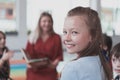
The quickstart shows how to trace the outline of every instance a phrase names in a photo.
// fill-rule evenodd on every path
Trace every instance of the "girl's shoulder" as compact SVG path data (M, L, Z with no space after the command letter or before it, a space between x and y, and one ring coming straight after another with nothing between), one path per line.
M73 61L70 62L75 65L76 64L86 65L95 63L99 63L100 61L99 56L90 56L86 57L83 57Z
M100 63L99 56L94 56L96 57L84 57L74 61L72 61L66 64L65 69L74 69L74 71L76 71L80 73L81 72L88 72L96 70L99 70L99 68L101 64Z
M94 56L92 57L84 57L74 61L72 61L67 64L63 70L65 71L62 73L72 74L70 73L75 73L79 79L83 80L84 77L88 77L89 79L90 80L102 80L101 77L102 79L101 70L102 70L104 69L100 68L99 56ZM96 77L93 77L94 76Z

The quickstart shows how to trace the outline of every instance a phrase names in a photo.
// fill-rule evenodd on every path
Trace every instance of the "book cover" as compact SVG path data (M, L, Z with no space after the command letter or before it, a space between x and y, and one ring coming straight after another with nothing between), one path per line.
M31 59L31 57L30 57L28 52L26 50L22 49L21 50L21 51L26 62L26 63L30 63L42 61L48 60L48 58L43 58L35 59Z

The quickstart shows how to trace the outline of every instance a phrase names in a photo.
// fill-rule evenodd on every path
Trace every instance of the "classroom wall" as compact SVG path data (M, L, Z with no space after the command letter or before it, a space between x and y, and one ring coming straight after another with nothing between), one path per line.
M17 14L16 19L16 23L19 30L18 31L18 35L7 35L7 39L6 43L9 48L13 50L19 50L21 48L25 47L25 46L27 39L27 33L26 20L26 16L25 18L26 14L26 0L16 0L16 9L17 7L16 11L17 9L16 14Z
M26 46L27 38L28 40L27 31L27 13L26 15L27 11L27 5L26 7L27 3L27 0L16 0L16 6L17 14L16 23L19 30L18 31L18 35L7 35L7 45L10 49L14 50L18 50L25 47ZM70 8L76 7L75 6L76 4L75 3L79 3L77 1L73 0L66 0L65 4L66 3L69 3L67 7L65 7L67 8L62 10L65 10L61 13L61 16L59 16L56 18L54 18L55 23L54 26L55 31L59 34L62 34L63 21L65 19L61 18L63 17L62 15L65 14L66 14L66 13L69 9ZM100 8L98 5L99 2L100 4L100 1L98 0L90 0L90 7L95 10L99 12ZM54 3L54 7L55 5L58 7L55 7L55 9L52 5L53 9L53 15L57 15L58 14L54 12L60 12L58 11L62 8L59 7L57 5L61 6L62 4L59 4L60 3L59 1L56 1L57 4L55 4ZM116 43L120 42L120 36L114 36L112 37L113 41L113 45L118 44ZM62 22L59 23L55 21L59 18L59 22L61 20ZM63 9L64 7L62 6ZM64 0L63 1L64 3ZM74 1L74 4L73 3Z

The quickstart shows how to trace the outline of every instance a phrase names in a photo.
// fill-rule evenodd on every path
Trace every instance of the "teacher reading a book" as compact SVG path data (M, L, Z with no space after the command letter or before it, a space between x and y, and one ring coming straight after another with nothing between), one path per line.
M43 12L40 16L38 23L38 25L35 30L35 31L30 34L28 42L26 48L27 53L31 59L37 59L48 58L45 60L29 63L27 65L27 80L57 80L57 73L56 68L60 60L61 61L63 59L62 48L61 39L59 35L54 32L53 27L53 20L51 14L50 14L47 12Z

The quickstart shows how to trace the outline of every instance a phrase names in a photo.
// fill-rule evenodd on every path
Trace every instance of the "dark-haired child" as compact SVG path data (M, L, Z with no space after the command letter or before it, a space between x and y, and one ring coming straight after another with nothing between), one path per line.
M116 44L113 48L111 52L111 59L113 72L113 76L114 80L120 80L120 43Z

